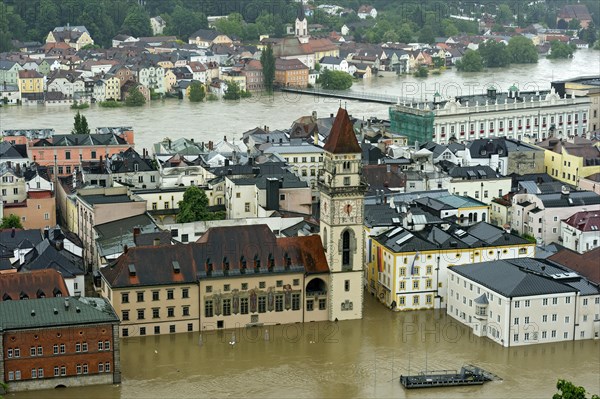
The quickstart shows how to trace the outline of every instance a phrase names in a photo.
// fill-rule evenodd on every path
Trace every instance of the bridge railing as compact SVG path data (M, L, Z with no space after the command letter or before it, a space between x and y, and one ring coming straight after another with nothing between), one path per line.
M417 100L406 98L398 96L377 94L365 92L356 92L346 91L340 92L340 91L317 88L308 89L288 87L282 87L281 90L286 92L290 92L317 96L332 97L346 99L351 99L363 101L369 101L393 104L405 102L413 102Z

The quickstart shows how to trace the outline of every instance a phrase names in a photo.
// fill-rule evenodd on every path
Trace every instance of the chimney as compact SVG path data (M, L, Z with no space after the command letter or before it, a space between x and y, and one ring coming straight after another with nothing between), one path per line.
M69 308L69 300L67 297L64 302L65 310L68 310Z
M562 198L569 197L570 191L568 187L569 186L563 185L561 188L561 196Z
M123 253L127 253L128 249L128 247L129 246L125 245L123 247Z
M227 138L225 135L223 140L225 141L223 142L227 142Z
M154 238L153 241L153 246L157 246L160 245L160 238Z

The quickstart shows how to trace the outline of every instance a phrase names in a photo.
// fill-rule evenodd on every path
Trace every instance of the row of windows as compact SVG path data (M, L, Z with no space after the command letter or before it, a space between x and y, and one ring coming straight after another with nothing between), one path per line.
M519 130L524 128L528 129L531 128L532 119L534 127L539 127L539 120L536 116L535 118L518 119L516 124ZM573 119L571 114L567 114L567 124L575 123L579 123L579 114L575 112ZM488 125L490 132L493 132L495 127L494 121L488 121ZM508 129L511 130L514 128L514 119L508 119ZM501 132L505 126L503 119L498 122L498 127ZM486 122L479 122L479 131L482 132L485 128ZM558 115L558 125L561 126L564 122L563 115ZM548 117L542 117L542 127L547 127ZM476 126L474 122L469 125L469 130L472 134L475 130ZM446 134L446 126L440 126L440 134ZM464 133L466 128L466 124L460 124L460 132ZM450 132L451 134L455 133L455 129L456 125L450 125ZM551 116L549 120L551 125L555 124L555 116ZM583 122L587 121L587 114L583 112Z
M139 335L144 337L147 333L146 327L139 327ZM153 330L155 335L159 335L161 333L161 329L160 326L154 326ZM122 332L123 337L127 337L130 335L129 330L129 328L124 328L123 327ZM169 333L176 333L176 325L169 325ZM193 329L193 323L188 323L187 326L187 331L192 333Z
M433 294L429 294L425 296L425 303L430 306L433 302ZM412 305L419 305L420 303L420 296L415 294L412 298ZM398 298L399 304L398 302L399 306L405 306L407 305L406 298L405 296L401 296Z
M137 302L144 302L145 292L139 290L136 294ZM121 294L121 299L122 303L129 303L129 294L130 293L126 292ZM189 298L189 288L181 288L181 298ZM160 291L152 291L152 301L160 301ZM174 300L174 289L167 289L167 300Z
M420 287L420 281L418 280L414 280L412 285L413 289L419 289ZM428 279L426 280L425 281L425 288L432 288L432 279ZM401 281L400 280L399 285L400 290L405 290L406 288L406 286L405 281Z
M145 320L145 309L137 309L137 320ZM122 321L130 321L130 310L122 310ZM160 318L160 308L152 308L152 318L155 319ZM175 307L167 307L167 317L175 317ZM190 316L189 306L182 306L182 316Z
M63 343L59 344L53 344L53 355L66 354L66 345ZM88 342L77 342L75 345L75 353L88 352ZM43 356L43 346L30 346L30 356L34 357L37 356ZM7 358L20 358L20 348L7 348ZM107 351L111 349L111 344L109 340L104 341L98 341L98 351Z
M53 377L63 377L67 375L67 366L53 366ZM40 368L31 368L30 379L39 379L44 378L44 369L40 367ZM22 374L20 370L16 370L14 371L8 371L8 381L17 381L22 379ZM110 362L99 362L98 365L98 373L108 372L107 373L111 371L111 366ZM80 375L83 374L88 374L88 364L76 364L76 374Z
M239 313L242 314L257 313L267 313L267 296L258 296L255 304L250 303L250 297L239 298ZM218 315L228 316L232 315L232 311L237 314L236 309L232 309L232 299L226 298L221 301L221 303ZM205 317L212 317L217 313L215 307L217 304L212 300L206 300L205 302L204 311ZM283 312L284 308L284 295L275 295L274 300L274 310L277 312ZM300 310L300 293L294 293L290 297L291 301L290 305L291 309L295 311ZM307 311L313 311L314 301L313 299L307 300ZM319 299L319 309L326 309L326 299Z
M289 162L298 163L300 159L302 163L307 163L309 158L307 157L284 157L285 161L289 163ZM316 162L316 158L315 156L311 156L309 161L313 163ZM323 162L323 157L321 156L319 156L319 162Z

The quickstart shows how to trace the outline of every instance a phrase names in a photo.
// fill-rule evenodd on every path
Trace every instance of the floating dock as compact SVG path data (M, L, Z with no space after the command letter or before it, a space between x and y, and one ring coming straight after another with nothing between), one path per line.
M458 386L473 385L481 385L488 381L499 380L499 377L480 368L470 365L462 367L460 371L454 370L440 370L421 372L416 375L400 376L400 382L406 389Z

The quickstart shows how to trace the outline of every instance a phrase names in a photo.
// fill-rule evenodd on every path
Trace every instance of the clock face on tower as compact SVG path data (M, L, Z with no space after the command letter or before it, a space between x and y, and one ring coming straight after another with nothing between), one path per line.
M346 202L342 202L341 206L340 213L342 217L352 217L356 216L357 211L357 207L354 201L344 201Z

